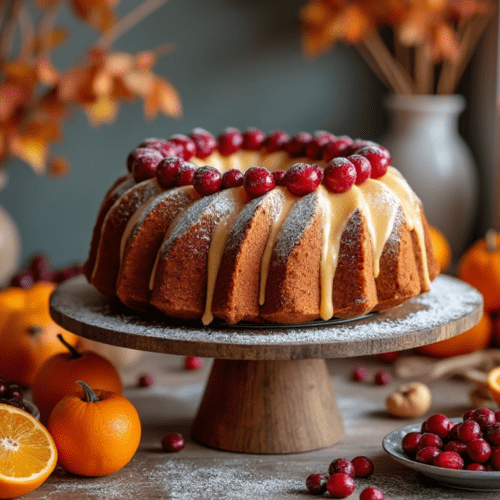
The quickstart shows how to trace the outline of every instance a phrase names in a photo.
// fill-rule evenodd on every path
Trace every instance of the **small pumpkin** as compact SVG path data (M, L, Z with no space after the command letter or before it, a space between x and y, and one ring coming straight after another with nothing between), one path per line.
M450 244L445 236L440 230L433 226L429 226L429 234L434 254L438 263L440 267L441 272L445 272L449 267L451 263L452 255Z
M64 397L55 407L49 418L48 427L58 450L59 464L68 472L83 476L104 476L117 471L126 465L133 457L139 445L141 436L141 425L138 413L130 401L121 395L111 392L91 389L84 381L77 381L84 391Z
M26 387L31 385L40 366L51 356L66 349L58 340L57 335L63 332L68 343L75 345L78 340L77 336L59 327L51 318L49 312L49 298L56 285L48 282L39 282L27 289L11 287L0 292L0 376L4 378L18 383Z
M64 396L74 393L77 381L83 378L93 387L112 392L122 394L123 388L119 373L112 363L104 357L92 351L79 351L74 347L67 343L63 335L58 335L59 340L66 350L56 354L45 361L38 371L31 388L33 402L39 409L41 422L46 425L53 409Z
M482 293L484 300L484 309L488 312L493 312L500 311L500 235L493 230L489 230L484 238L477 241L466 251L459 262L458 273L459 278L475 287Z

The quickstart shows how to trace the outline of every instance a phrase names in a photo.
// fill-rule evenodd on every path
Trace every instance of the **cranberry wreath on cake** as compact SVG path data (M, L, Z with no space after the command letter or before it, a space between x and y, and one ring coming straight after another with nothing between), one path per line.
M217 139L207 131L197 128L188 136L177 134L166 140L154 138L144 140L127 158L128 174L118 178L105 195L95 224L89 256L84 268L88 281L104 294L117 297L126 306L141 311L156 309L171 317L191 320L200 318L206 326L216 317L230 323L249 322L300 323L317 319L352 318L374 311L389 310L430 289L430 283L439 274L439 267L433 254L426 221L420 201L399 172L391 166L390 152L374 142L319 132L312 135L302 132L292 137L279 130L267 136L260 130L250 129L243 133L233 128L226 129Z

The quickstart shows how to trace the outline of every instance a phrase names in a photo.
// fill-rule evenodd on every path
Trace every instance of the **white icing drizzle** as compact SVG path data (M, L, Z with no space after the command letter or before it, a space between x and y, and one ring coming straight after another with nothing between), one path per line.
M248 202L249 199L244 190L245 189L236 189L228 190L229 196L233 199L234 205L234 209L225 213L219 221L212 233L208 255L207 274L207 288L205 310L202 319L203 324L207 325L212 322L213 318L212 311L213 295L223 253L225 249L230 229L238 215Z
M274 190L281 192L283 200L282 204L278 210L273 220L261 263L260 280L259 303L262 306L265 302L265 292L270 262L273 250L279 233L292 207L298 199L297 197L293 195L284 187L278 186Z

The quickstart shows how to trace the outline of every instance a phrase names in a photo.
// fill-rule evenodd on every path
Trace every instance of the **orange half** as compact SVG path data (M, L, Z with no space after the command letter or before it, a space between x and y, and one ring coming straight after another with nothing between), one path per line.
M488 387L496 403L500 406L500 365L490 371L488 374L487 381Z
M54 469L57 463L57 451L54 441L45 427L29 413L8 405L0 404L0 499L10 499L31 492L42 484Z

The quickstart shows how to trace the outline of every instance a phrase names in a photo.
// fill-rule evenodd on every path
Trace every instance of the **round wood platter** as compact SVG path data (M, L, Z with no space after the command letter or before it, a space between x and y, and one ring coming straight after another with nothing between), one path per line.
M471 328L481 319L483 304L482 295L473 287L453 277L441 274L432 284L430 292L414 298L394 310L336 324L319 321L301 325L242 325L213 324L207 327L198 322L178 321L159 314L144 314L127 308L119 302L103 296L80 275L61 284L53 293L50 302L50 313L55 322L64 328L80 336L105 343L140 350L225 359L256 360L322 359L367 355L407 349L453 337Z

